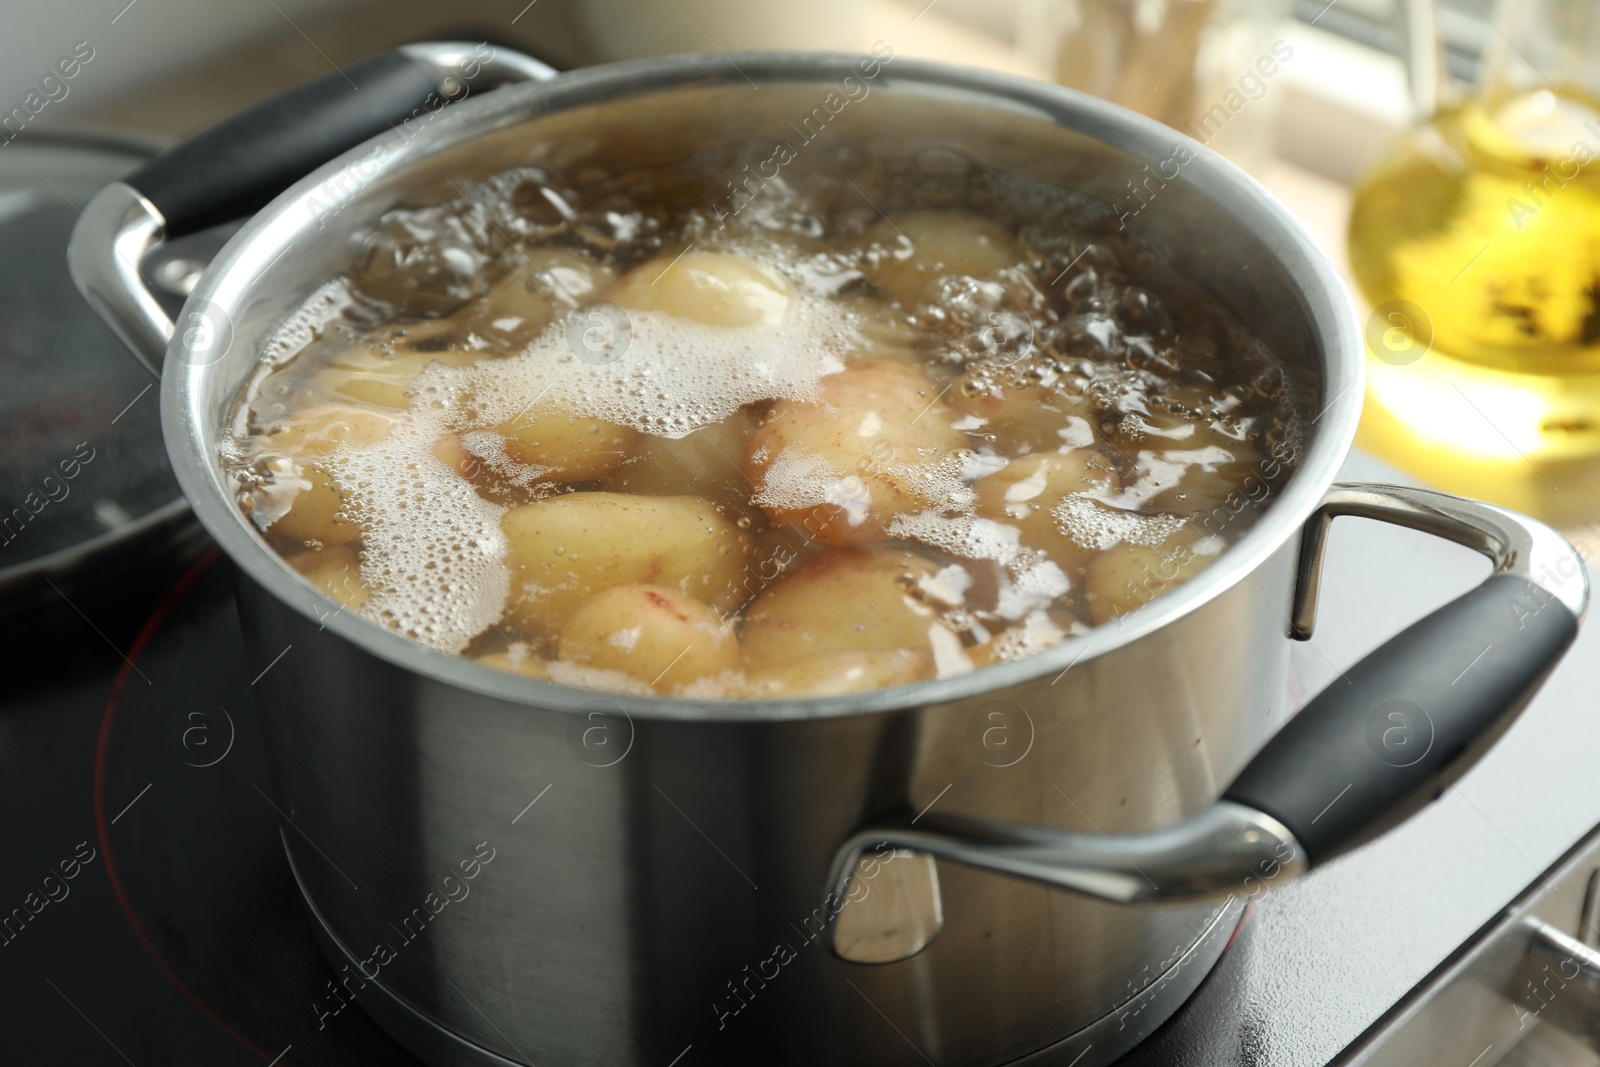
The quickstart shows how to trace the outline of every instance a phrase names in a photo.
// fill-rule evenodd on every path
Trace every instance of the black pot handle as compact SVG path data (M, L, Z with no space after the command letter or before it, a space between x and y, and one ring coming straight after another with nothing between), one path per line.
M137 267L144 256L167 240L252 213L289 186L328 161L378 135L429 118L448 105L504 83L552 77L557 72L535 59L484 43L434 42L410 45L366 59L281 94L218 123L158 155L123 180L106 187L86 208L69 244L68 257L73 279L88 301L153 373L157 374L174 325L144 286Z
M1433 800L1470 769L1516 718L1572 642L1587 605L1588 581L1582 558L1566 539L1542 523L1494 506L1426 490L1390 485L1339 484L1330 490L1304 530L1291 637L1309 638L1320 581L1322 550L1334 516L1356 515L1423 530L1478 550L1493 559L1496 571L1483 584L1417 622L1368 655L1309 703L1257 754L1214 805L1182 824L1143 834L1095 835L929 814L877 822L854 833L836 849L825 890L825 913L836 918L850 897L852 879L865 853L904 849L1124 903L1226 896L1245 890L1251 881L1284 880L1345 853L1397 824ZM829 947L841 954L830 923Z
M430 97L446 98L437 72L398 50L377 55L282 93L207 128L150 160L122 181L144 196L163 216L168 240L254 212L294 181L344 151L388 129L391 124L426 106Z
M1223 799L1268 813L1291 831L1313 865L1324 863L1382 834L1433 800L1470 769L1514 721L1574 639L1586 604L1587 576L1577 552L1557 534L1507 511L1401 486L1337 486L1314 515L1303 539L1299 591L1291 635L1308 639L1315 610L1323 542L1334 516L1351 515L1380 519L1437 534L1478 549L1496 561L1496 572L1479 586L1419 620L1368 655L1319 694L1271 740L1227 789Z
M423 118L485 86L534 75L527 61L513 65L504 52L485 43L408 46L373 56L285 92L227 118L158 155L123 180L155 206L165 220L165 236L168 240L254 212L295 181L352 147L412 119Z

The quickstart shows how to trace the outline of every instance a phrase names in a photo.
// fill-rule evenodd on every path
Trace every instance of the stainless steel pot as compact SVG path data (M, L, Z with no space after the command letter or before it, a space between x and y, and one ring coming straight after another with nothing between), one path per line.
M1571 640L1588 595L1581 561L1553 530L1500 509L1416 489L1330 485L1358 420L1362 346L1343 284L1280 205L1228 163L1151 120L1052 86L907 60L800 54L676 57L550 75L529 60L436 44L389 56L331 79L211 130L98 196L69 252L79 286L143 359L162 366L163 421L174 468L198 516L235 562L288 855L339 982L304 994L328 1026L352 1000L431 1063L1105 1064L1171 1013L1215 960L1245 900L1357 845L1438 796L1511 721ZM268 336L317 287L349 266L374 218L396 203L428 201L511 165L629 151L657 159L750 135L793 139L789 122L854 84L828 135L863 152L955 143L989 161L1112 201L1182 149L1186 159L1133 220L1287 359L1306 436L1301 462L1265 515L1197 579L1120 620L1039 655L958 677L847 697L753 703L612 697L515 677L428 650L333 606L270 551L235 506L216 456L232 403ZM1476 547L1495 561L1494 577L1383 646L1287 723L1287 648L1312 628L1321 545L1334 515L1378 517ZM266 201L202 277L176 331L140 286L134 264L165 238ZM542 80L483 93L470 87L526 75ZM457 102L411 110L429 92Z

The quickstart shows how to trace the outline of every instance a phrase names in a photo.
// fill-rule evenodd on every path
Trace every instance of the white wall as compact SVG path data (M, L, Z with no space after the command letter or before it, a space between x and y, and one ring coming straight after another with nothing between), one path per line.
M47 103L35 121L54 123L110 101L156 76L201 62L211 54L264 35L296 34L284 17L309 26L315 14L348 6L355 0L139 0L125 10L126 0L0 0L0 115L22 105L43 75L53 72L58 57L71 54L75 42L88 41L95 56L67 85L66 97Z

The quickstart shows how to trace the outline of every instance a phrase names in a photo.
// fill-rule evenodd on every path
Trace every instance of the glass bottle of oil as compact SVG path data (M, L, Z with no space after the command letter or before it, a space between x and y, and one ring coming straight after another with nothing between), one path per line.
M1350 256L1357 283L1372 309L1368 325L1368 390L1360 443L1431 482L1571 523L1600 517L1600 5L1591 0L1510 0L1499 5L1495 40L1476 93L1409 131L1355 192L1349 235Z

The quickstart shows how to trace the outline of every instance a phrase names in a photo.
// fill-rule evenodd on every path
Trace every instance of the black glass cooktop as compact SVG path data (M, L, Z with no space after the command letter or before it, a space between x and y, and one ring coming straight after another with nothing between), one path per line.
M78 598L42 631L4 633L12 663L0 718L0 788L10 825L0 886L0 1002L4 1018L0 1061L9 1064L193 1064L409 1065L418 1063L357 1010L328 1014L330 970L316 949L281 849L250 689L252 679L233 602L229 565L212 550L91 598Z

